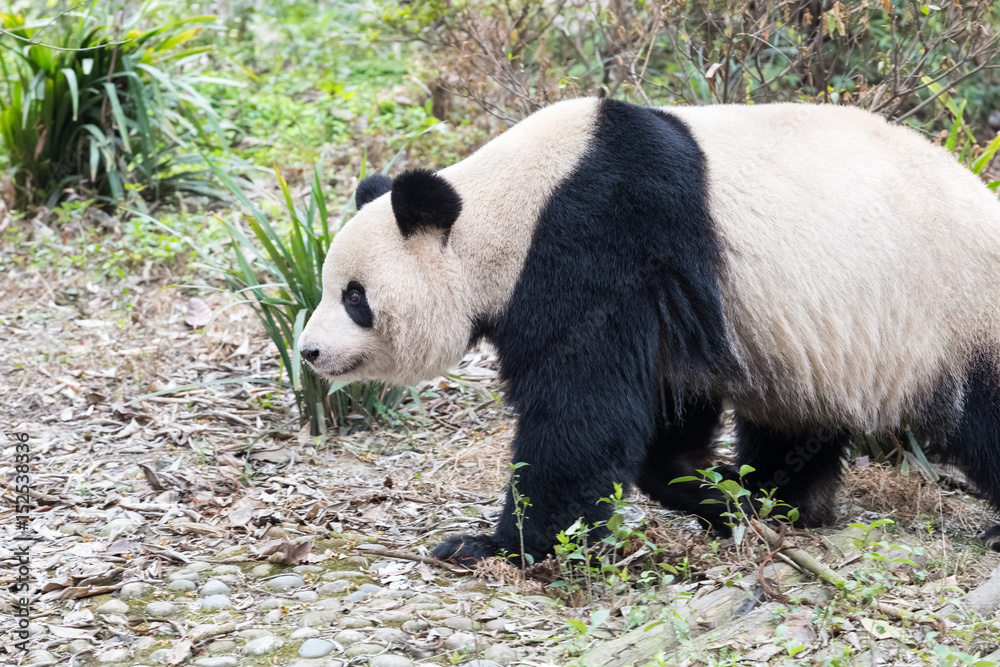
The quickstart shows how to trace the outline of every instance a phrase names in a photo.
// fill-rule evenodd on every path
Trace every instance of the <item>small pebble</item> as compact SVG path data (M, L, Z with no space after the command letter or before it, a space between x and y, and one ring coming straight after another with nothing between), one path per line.
M470 634L462 632L457 632L445 639L444 644L445 648L451 651L469 651L476 648L476 638Z
M375 655L380 653L386 648L383 646L378 644L360 643L350 646L345 652L345 657L349 658L353 658L365 655Z
M251 576L255 578L260 578L268 576L272 574L273 569L273 565L269 563L259 565L255 566L251 571Z
M326 573L321 576L321 579L326 580L355 579L365 579L369 576L361 572L349 570L341 570Z
M292 639L317 637L320 633L317 629L313 628L307 628L299 628L293 631L290 636Z
M123 586L119 591L118 596L122 601L126 601L147 596L154 592L153 586L145 582L131 582Z
M340 644L345 646L357 643L362 642L366 639L365 635L354 630L342 630L333 637L333 640Z
M412 618L412 614L410 612L400 611L385 611L378 615L379 620L384 623L400 623L408 620Z
M194 581L187 579L180 578L172 581L168 587L171 590L183 592L195 590L197 586Z
M318 595L316 591L299 591L295 593L294 592L293 597L298 600L307 602L314 601L318 599Z
M359 586L358 591L364 593L371 595L376 594L383 590L383 588L374 584L368 583L364 583Z
M230 606L231 604L229 597L225 595L210 595L212 596L205 597L200 600L200 609L218 609Z
M315 638L310 638L303 643L299 650L299 655L305 658L318 658L326 656L333 651L335 645L331 642L326 640Z
M27 654L25 664L39 667L51 665L55 665L58 661L55 655L48 651L44 650L33 650Z
M124 662L129 659L129 653L127 649L123 648L118 648L109 650L97 655L97 661L101 663L117 663Z
M263 618L263 622L267 624L277 624L281 622L282 618L282 609L273 609L265 614Z
M249 628L238 632L239 636L249 641L257 638L269 636L274 636L274 633L268 630L259 628Z
M429 627L428 623L422 620L410 620L402 623L402 629L407 632L412 634L416 634L425 630Z
M399 655L383 654L374 657L369 663L369 667L412 667L413 663L410 659Z
M321 572L322 568L318 566L314 565L303 564L292 568L292 571L299 574L308 573L314 573Z
M361 592L354 592L344 597L344 600L348 602L360 602L364 600L370 596L366 594Z
M110 600L97 607L95 611L100 614L125 614L128 610L128 606L126 603L119 600Z
M529 595L522 598L523 601L534 605L539 609L544 610L553 608L557 606L557 602L554 600L548 597L540 595Z
M374 638L380 641L390 644L396 640L405 638L406 634L402 631L396 628L378 628L373 634Z
M270 636L263 636L252 640L245 645L242 652L249 655L263 655L274 652L282 646L284 641L277 637L272 635Z
M207 651L212 654L226 654L234 652L237 647L236 642L231 640L215 640L207 645Z
M505 630L508 623L507 619L498 618L486 622L484 625L486 629L496 631L501 631Z
M295 588L301 587L305 585L305 581L301 576L295 575L282 575L268 580L263 584L267 589L273 592L285 592Z
M171 615L176 609L175 605L169 602L163 601L155 601L146 605L146 613L150 616L160 618Z
M213 574L222 575L229 574L234 575L238 575L242 572L238 566L231 564L223 564L217 566L212 569Z
M494 644L485 650L483 654L483 658L488 661L492 661L504 667L505 667L516 661L518 658L517 652L511 647L501 644Z
M214 568L213 565L209 563L200 561L195 561L190 563L185 566L185 569L195 572L200 572Z
M229 595L231 591L230 587L218 579L211 579L202 586L199 592L199 597L206 597L214 595Z
M282 607L286 602L278 598L269 598L264 600L256 606L259 608L267 609L277 607Z
M150 660L156 663L165 663L170 660L172 655L170 649L166 648L162 648L154 651L148 656Z
M472 631L477 630L481 627L479 623L470 618L464 617L453 617L442 620L441 624L454 630L467 631Z
M200 667L237 667L238 663L238 659L233 656L217 656L211 657L201 658L194 661L194 664Z
M338 619L341 615L339 611L335 610L318 611L308 612L303 615L300 624L304 627L318 627L327 626Z
M352 584L346 580L339 580L326 583L318 587L317 593L321 595L328 595L342 592L350 588Z
M477 659L464 663L464 667L503 667L495 662L490 660Z
M342 627L351 629L366 628L370 627L373 625L370 620L362 618L347 616L341 623Z
M199 574L196 572L188 570L180 570L171 574L167 577L169 581L186 580L195 580L199 578Z

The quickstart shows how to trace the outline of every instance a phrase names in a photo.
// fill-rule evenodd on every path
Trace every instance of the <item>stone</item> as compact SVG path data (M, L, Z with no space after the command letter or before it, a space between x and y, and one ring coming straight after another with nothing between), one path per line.
M312 573L317 573L322 571L321 567L314 565L302 564L304 565L299 565L292 568L292 571L299 574Z
M154 586L145 582L130 582L122 587L119 591L118 596L122 601L126 601L147 596L154 592Z
M210 595L212 596L205 597L201 599L199 605L201 609L219 609L230 606L231 602L228 596L224 595Z
M175 605L170 602L164 601L155 601L146 605L145 609L147 614L152 617L162 618L170 615L174 613L176 609Z
M412 604L431 603L435 603L440 605L441 601L438 597L429 594L423 593L418 593L410 598L409 601Z
M449 628L460 631L474 631L480 629L480 624L472 619L465 617L451 617L441 621L442 625Z
M230 587L228 585L217 579L210 579L202 586L199 592L199 597L208 597L214 595L229 595L231 591Z
M346 646L357 643L362 642L366 639L365 635L355 630L342 630L333 637L334 641L342 645Z
M255 566L251 571L251 576L255 578L261 578L266 577L271 575L274 568L273 564L267 563Z
M223 564L212 568L212 574L223 575L229 574L232 575L239 575L242 571L238 566L231 564Z
M317 592L320 595L327 595L341 593L351 588L352 584L346 580L339 580L326 583L318 587Z
M494 662L504 667L506 667L518 660L517 652L511 647L501 644L494 644L488 648L482 653L485 660Z
M249 655L264 655L272 653L278 649L284 644L283 640L273 635L259 637L248 642L243 649L243 653Z
M214 654L226 654L235 652L237 647L236 642L228 639L221 639L219 640L215 640L208 644L206 648L209 653Z
M301 657L306 658L318 658L323 657L331 653L335 647L333 643L329 641L317 638L310 638L303 643L298 652Z
M265 614L263 618L263 622L267 624L277 624L281 622L282 618L282 609L273 609Z
M171 650L167 648L163 648L153 651L149 656L150 660L156 663L165 663L170 660L171 660L172 656Z
M444 647L450 651L470 651L476 648L476 638L470 634L462 632L456 632L444 640Z
M128 605L120 600L113 600L108 601L97 607L95 611L100 614L123 614L128 612Z
M61 533L67 535L84 535L87 531L89 525L82 523L68 523L60 526L58 530Z
M327 572L321 576L321 579L325 580L329 580L350 579L348 580L365 579L369 576L359 571L345 570L339 570L337 571Z
M395 610L388 611L382 612L378 615L379 620L384 623L402 623L412 618L412 614L410 612Z
M239 662L237 658L233 656L217 656L211 657L201 658L194 661L194 664L200 667L237 667Z
M237 634L248 641L262 637L270 636L274 636L274 633L269 630L258 628L249 628L239 631Z
M508 620L501 618L489 620L484 625L485 628L492 631L504 631L508 624Z
M417 620L415 619L404 622L401 627L406 632L413 634L417 634L429 628L429 624L422 620Z
M366 594L359 592L354 592L344 597L345 601L354 603L363 601L370 596Z
M305 602L309 602L314 601L318 599L318 595L316 591L310 591L299 591L294 593L293 596L296 599Z
M368 583L364 583L359 586L358 591L364 593L371 595L377 594L383 590L383 588L374 584Z
M304 627L295 630L291 633L290 638L294 639L301 638L305 638L318 637L320 634L319 630L314 628Z
M168 586L170 590L182 592L191 591L195 590L197 586L195 582L188 579L180 578L172 581Z
M91 642L85 639L76 639L70 641L67 645L71 653L75 654L87 650L89 651L92 647Z
M342 598L325 598L317 602L316 606L322 609L339 610L343 607L343 603Z
M213 565L209 563L201 561L195 561L186 565L185 569L195 572L200 572L214 568Z
M495 662L489 660L477 659L464 663L463 667L503 667Z
M383 654L374 657L369 663L369 667L413 667L413 663L410 659L403 656L390 654Z
M268 580L264 584L265 588L273 592L286 592L290 590L304 586L305 582L301 576L295 575L281 575Z
M188 570L180 570L171 574L166 578L171 582L183 579L184 580L189 580L193 581L199 579L199 574L196 572Z
M260 602L257 606L258 608L267 609L284 606L285 601L278 598L268 598Z
M371 627L373 625L371 621L367 619L349 616L344 618L341 624L344 628L354 629Z
M375 655L380 653L386 648L378 644L361 643L350 646L345 652L345 657L349 658L353 658L365 655Z
M129 651L124 648L115 648L103 652L97 655L97 661L101 663L119 663L127 661L129 658Z
M27 654L25 663L23 664L38 667L51 665L55 665L58 661L55 655L46 650L32 650Z
M396 628L379 628L373 632L374 638L387 644L390 645L398 639L401 640L405 638L406 634L402 631Z
M302 617L301 624L304 627L320 627L329 625L340 617L340 612L336 610L323 610L321 611L314 611L305 613Z

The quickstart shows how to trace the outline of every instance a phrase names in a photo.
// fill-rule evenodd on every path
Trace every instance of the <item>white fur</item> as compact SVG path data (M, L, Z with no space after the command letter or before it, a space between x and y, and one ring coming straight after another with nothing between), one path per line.
M708 159L711 211L725 243L724 300L732 332L751 372L752 384L740 383L728 388L739 410L754 418L773 425L822 423L866 429L895 426L903 413L916 411L943 377L960 376L971 353L1000 347L1000 206L995 195L947 153L915 133L860 110L842 107L781 104L755 107L729 106L667 109L687 123Z

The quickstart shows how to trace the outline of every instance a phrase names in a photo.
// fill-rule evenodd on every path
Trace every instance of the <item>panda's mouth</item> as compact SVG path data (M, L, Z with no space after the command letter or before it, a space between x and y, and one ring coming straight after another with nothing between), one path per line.
M328 373L333 376L344 376L356 370L364 363L365 359L363 355L358 357L343 368Z

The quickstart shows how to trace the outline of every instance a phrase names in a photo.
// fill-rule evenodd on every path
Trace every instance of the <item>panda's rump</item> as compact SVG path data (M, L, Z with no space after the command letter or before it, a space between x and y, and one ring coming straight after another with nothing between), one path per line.
M728 326L750 373L724 389L744 412L765 423L783 424L822 423L865 429L896 425L903 414L915 412L944 382L961 377L973 356L1000 348L1000 207L993 194L945 152L906 129L889 125L872 114L832 106L774 105L766 107L728 107L669 109L687 124L707 155L710 209L726 253L721 278Z

